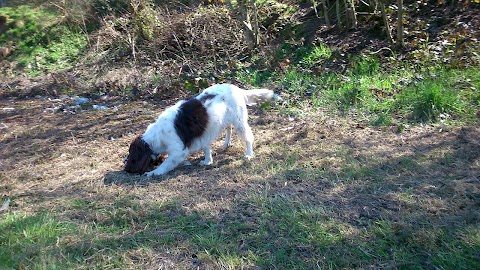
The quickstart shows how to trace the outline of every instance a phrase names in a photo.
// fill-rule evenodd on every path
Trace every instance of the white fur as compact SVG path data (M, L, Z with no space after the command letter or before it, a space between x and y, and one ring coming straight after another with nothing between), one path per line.
M193 140L190 147L186 148L176 132L174 125L174 121L179 108L184 101L180 101L171 107L166 109L158 118L155 123L149 125L142 137L142 138L150 147L153 152L157 154L168 154L167 158L159 167L152 171L146 173L147 176L158 175L164 174L174 169L186 159L189 155L198 151L203 150L205 154L205 158L199 163L202 165L210 165L213 161L210 145L217 137L222 130L227 128L227 134L225 139L224 148L231 146L231 134L233 129L246 144L245 158L248 160L254 157L253 148L254 137L248 122L248 113L246 105L253 105L259 100L264 100L276 97L273 91L265 89L244 90L230 84L219 84L210 87L205 90L195 98L201 100L206 95L216 95L211 99L207 99L204 104L208 115L208 124L203 135Z

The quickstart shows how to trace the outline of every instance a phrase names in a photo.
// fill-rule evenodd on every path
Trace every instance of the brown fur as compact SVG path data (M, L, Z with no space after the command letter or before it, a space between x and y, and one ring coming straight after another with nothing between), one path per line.
M154 163L155 162L152 158L153 152L150 148L148 144L140 137L142 136L137 136L132 142L129 149L129 154L126 161L125 167L125 171L132 173L142 173L147 172Z
M195 99L190 99L181 105L178 111L178 113L174 121L174 125L177 133L183 143L185 148L188 148L195 139L199 137L203 134L208 123L208 114L206 109L203 104L199 100ZM206 95L210 98L214 97L216 95Z

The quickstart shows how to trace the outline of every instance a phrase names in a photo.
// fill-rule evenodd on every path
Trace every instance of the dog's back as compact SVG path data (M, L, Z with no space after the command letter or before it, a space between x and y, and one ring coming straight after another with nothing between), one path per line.
M272 99L279 99L279 96L275 94L272 90L266 89L257 89L245 90L231 84L218 84L210 87L206 89L200 94L196 98L202 101L206 101L213 98L218 96L222 98L225 102L231 101L237 105L241 106L244 104L249 106L257 104L260 101L264 101Z

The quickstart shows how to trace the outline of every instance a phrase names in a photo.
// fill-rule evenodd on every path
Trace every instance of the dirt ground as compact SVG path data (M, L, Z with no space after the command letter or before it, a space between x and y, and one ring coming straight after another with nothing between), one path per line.
M242 161L243 145L235 136L233 147L225 151L217 151L223 142L219 139L214 145L214 165L207 167L199 166L200 154L191 157L192 166L179 167L165 176L150 178L124 173L122 166L131 140L145 129L171 101L159 103L140 101L125 103L114 99L101 101L110 108L106 110L69 110L70 100L57 101L41 98L23 100L9 99L0 100L0 197L13 199L8 211L35 212L44 211L62 213L67 199L79 198L107 204L122 195L130 194L145 203L173 199L179 200L185 212L206 211L220 223L237 219L247 222L254 214L251 206L235 203L252 194L261 194L265 196L283 196L306 205L323 205L330 211L329 215L346 223L359 230L378 220L389 220L415 227L425 220L443 226L457 226L461 224L480 224L480 126L446 127L425 124L408 127L402 132L397 132L396 128L366 126L353 119L338 118L319 112L312 112L301 118L290 117L275 111L250 110L250 121L256 138L255 147L256 158L250 162ZM75 213L88 221L102 218L89 213Z

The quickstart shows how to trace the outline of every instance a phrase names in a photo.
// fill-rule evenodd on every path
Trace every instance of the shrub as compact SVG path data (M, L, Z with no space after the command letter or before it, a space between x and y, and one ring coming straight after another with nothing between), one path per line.
M114 17L104 21L101 29L94 37L99 50L96 54L111 51L110 58L125 50L136 51L136 56L147 62L161 61L165 63L176 63L180 66L188 66L192 72L199 70L203 71L226 68L225 64L231 60L236 60L246 49L239 22L231 16L229 10L224 6L209 6L201 8L182 11L168 10L158 6L154 11L152 5L146 4L133 7L135 12L118 17Z

